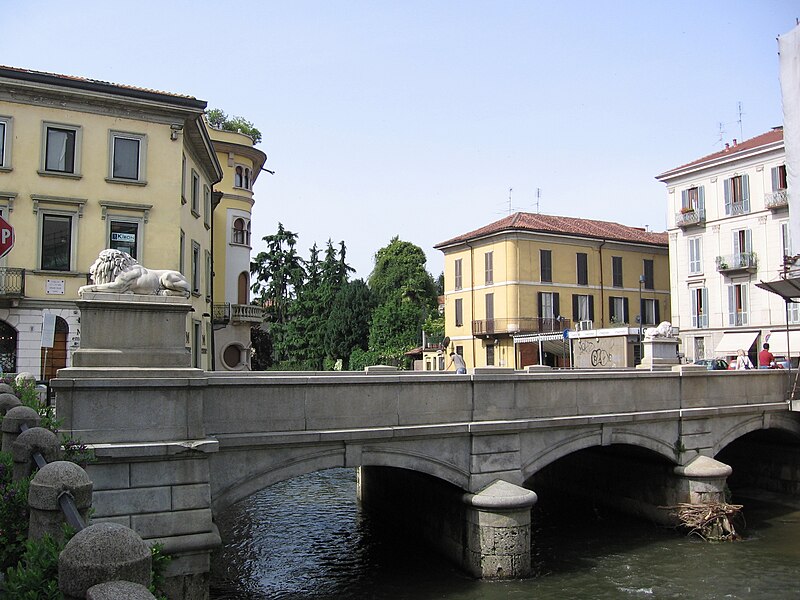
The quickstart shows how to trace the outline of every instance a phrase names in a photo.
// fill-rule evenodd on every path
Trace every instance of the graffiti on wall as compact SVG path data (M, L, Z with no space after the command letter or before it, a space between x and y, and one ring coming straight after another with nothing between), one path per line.
M624 337L611 337L607 338L585 338L573 340L574 363L576 368L603 368L626 367L625 345L626 341Z

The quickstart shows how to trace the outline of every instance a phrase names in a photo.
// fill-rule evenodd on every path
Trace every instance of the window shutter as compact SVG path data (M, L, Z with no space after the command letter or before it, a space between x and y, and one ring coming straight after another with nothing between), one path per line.
M771 169L772 191L774 192L780 190L780 184L779 167L774 167Z
M689 208L688 191L689 190L682 190L681 195L681 207L684 208Z
M745 174L741 176L742 199L743 209L748 213L750 209L749 202L749 175Z
M572 296L572 305L573 321L577 323L580 319L578 307L578 295L574 294Z
M729 325L736 325L736 310L735 285L728 285L728 301L729 305L728 309L729 315Z
M657 326L661 321L660 316L660 304L658 300L654 298L654 309L655 317L654 321Z
M734 256L733 260L735 263L738 259L738 255L740 255L743 250L740 243L740 230L736 230L732 232L733 238L733 252Z
M559 301L559 293L553 293L552 297L553 299L553 317L556 318L560 316Z
M731 214L732 179L725 179L723 183L724 185L724 192L725 212L726 216Z
M704 211L705 207L704 196L704 186L698 186L698 208L700 211Z
M646 300L642 298L640 298L639 317L639 323L640 325L645 323L645 319L646 317L645 312Z
M708 305L708 289L704 287L701 289L701 293L700 320L699 318L700 327L708 327L709 310Z
M746 253L752 253L752 231L749 229L745 229L745 247L742 251Z
M692 325L693 328L699 328L700 318L697 293L698 295L698 290L691 290L691 303Z
M593 321L594 319L594 296L589 294L588 299L588 305L589 319Z
M537 313L540 318L544 316L543 315L542 313L543 307L542 292L538 292L537 295L538 309L538 313Z
M628 324L629 320L629 302L627 297L623 297L623 322Z
M613 297L609 297L609 319L611 320L616 318L617 316L614 312L614 299Z

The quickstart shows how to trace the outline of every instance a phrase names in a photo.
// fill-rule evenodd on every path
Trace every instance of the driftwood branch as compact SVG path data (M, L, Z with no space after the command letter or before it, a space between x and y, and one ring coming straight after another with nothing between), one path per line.
M707 541L734 541L742 538L736 531L733 522L739 518L743 518L741 513L742 505L737 505L720 502L708 502L710 503L694 504L683 503L673 506L664 507L677 517L682 528L688 529L689 535L696 535Z

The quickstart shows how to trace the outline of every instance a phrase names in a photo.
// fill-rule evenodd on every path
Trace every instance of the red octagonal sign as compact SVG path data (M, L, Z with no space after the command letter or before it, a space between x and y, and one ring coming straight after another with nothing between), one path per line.
M5 219L0 216L0 258L6 255L12 248L14 244L14 233L13 228Z

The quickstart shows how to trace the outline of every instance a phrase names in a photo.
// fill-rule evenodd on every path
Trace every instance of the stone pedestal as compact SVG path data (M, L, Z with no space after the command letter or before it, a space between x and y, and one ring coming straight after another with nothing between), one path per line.
M181 297L91 292L87 292L76 303L81 312L81 347L73 354L73 367L136 367L183 368L191 366L191 356L185 341L186 316L193 309L187 300Z
M534 492L498 479L477 494L465 494L463 499L467 507L467 527L466 546L464 550L467 566L474 576L486 579L506 579L526 577L531 573L530 540L531 542L530 519L531 508L538 499Z
M695 458L685 465L674 468L674 473L680 477L677 502L699 504L725 501L725 487L727 478L732 472L732 468L728 465L711 458L700 455Z
M678 347L681 339L673 337L656 337L654 338L646 338L642 340L643 356L641 363L637 368L646 369L671 370L672 366L680 364L680 360L678 356Z

